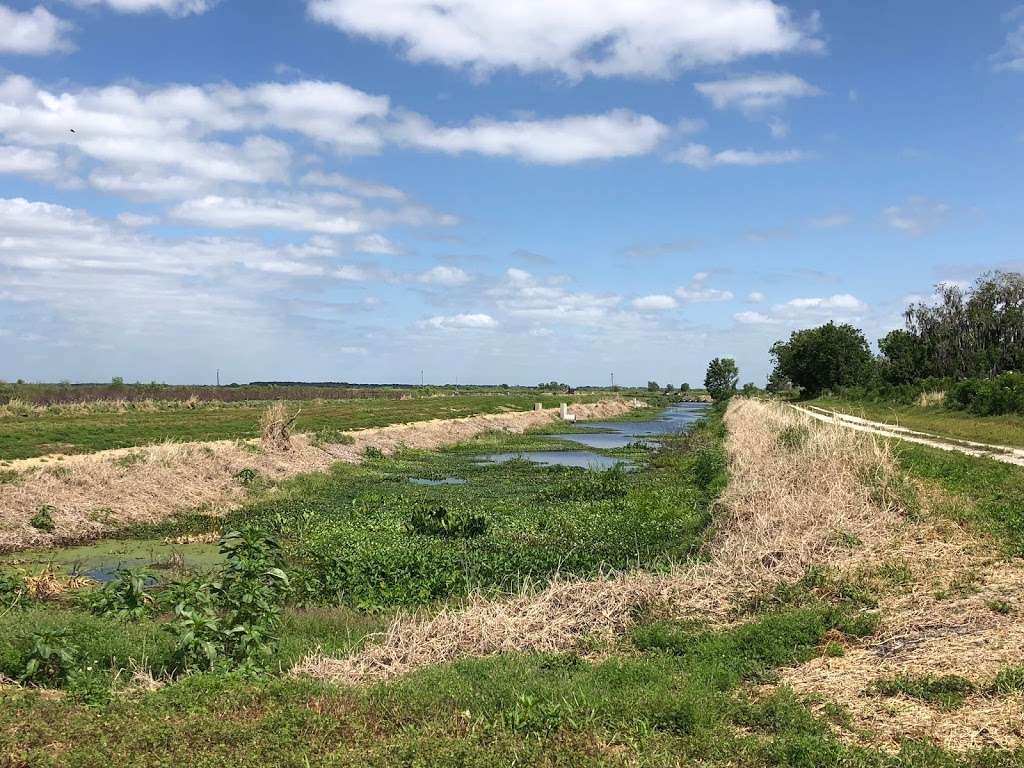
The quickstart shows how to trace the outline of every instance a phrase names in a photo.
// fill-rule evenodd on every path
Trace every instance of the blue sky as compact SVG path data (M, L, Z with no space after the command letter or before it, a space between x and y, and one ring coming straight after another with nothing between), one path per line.
M969 281L987 268L1019 269L1024 141L1024 7L1011 2L785 3L772 0L526 0L513 4L457 0L0 0L0 378L196 382L269 379L413 381L530 383L555 378L573 383L646 382L698 383L711 356L736 356L744 379L764 383L772 341L830 319L856 323L872 340L899 324L903 306L941 281Z

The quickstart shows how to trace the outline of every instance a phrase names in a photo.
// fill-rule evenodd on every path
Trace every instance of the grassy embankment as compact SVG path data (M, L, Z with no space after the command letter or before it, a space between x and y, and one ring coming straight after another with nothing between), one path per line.
M54 453L84 453L106 449L135 447L166 440L199 441L258 437L260 415L266 407L265 401L233 404L201 405L194 409L60 412L43 411L22 416L0 416L0 461L38 456ZM368 399L337 401L318 400L288 402L289 410L302 410L297 426L297 430L314 432L321 429L352 430L437 418L454 418L483 413L531 409L535 402L542 402L545 407L555 407L561 402L593 402L602 398L600 394L569 396L532 393L512 395L496 394L417 398L405 400Z
M220 673L178 676L157 690L112 681L112 669L144 665L154 672L174 672L173 640L158 609L130 623L88 613L70 596L11 610L0 625L0 671L11 676L25 660L30 632L63 625L91 670L76 673L57 694L24 687L0 689L0 764L21 765L550 765L866 766L915 768L1020 766L1024 752L1001 749L950 751L911 737L890 752L863 745L864 732L841 703L803 698L776 682L787 669L834 659L872 642L892 593L906 589L916 571L870 555L856 572L841 572L824 563L793 582L781 582L733 605L726 624L679 619L661 611L641 612L627 635L558 653L508 654L429 667L396 680L366 687L339 687L287 676L244 677ZM543 579L559 557L568 572L587 576L603 564L656 568L692 554L711 518L709 503L723 486L722 430L713 424L696 436L652 455L635 448L618 452L643 462L642 471L626 476L524 466L480 467L471 462L474 451L545 446L549 437L489 437L438 454L412 453L286 483L287 493L237 512L231 523L260 523L281 537L296 586L305 585L307 599L343 605L287 609L272 667L285 668L318 644L329 654L349 653L386 624L395 605L419 606L427 614L440 596L458 598L470 587L501 588L528 573ZM790 503L797 522L787 534L796 554L856 552L862 544L849 530L808 531L822 511L798 507L810 482L806 461L825 474L849 465L852 440L837 444L815 437L816 425L778 425L751 431L733 449L772 456L771 486L760 484L758 469L744 464L728 499L734 517L746 502L763 529L749 538L738 524L737 559L748 549L757 574L785 567L791 552L778 550L766 500ZM846 499L864 515L877 494L880 520L932 515L932 505L917 509L912 490L872 474L861 491L838 483L831 499ZM876 710L916 695L937 709L957 704L949 696L978 694L959 680L908 676L878 681L870 701ZM483 516L486 530L469 538L419 534L407 526L417 508L441 506ZM996 474L977 482L971 477L951 486L973 503L996 497L1014 478ZM985 694L997 702L1017 691L1010 669ZM408 477L467 478L464 486L411 487ZM317 552L341 558L341 568L319 570ZM881 527L864 517L858 531L880 536ZM832 520L843 521L843 511L828 508ZM770 552L756 549L762 535ZM893 507L893 494L909 498Z
M1024 448L1024 417L1016 415L978 416L937 405L929 406L909 405L863 401L852 401L829 397L821 397L801 404L816 406L879 422L883 422L955 439Z

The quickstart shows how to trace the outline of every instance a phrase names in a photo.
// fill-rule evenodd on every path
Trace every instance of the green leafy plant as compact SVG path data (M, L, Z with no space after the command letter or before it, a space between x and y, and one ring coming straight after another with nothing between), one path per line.
M487 529L486 517L458 508L451 510L447 507L438 505L429 507L423 506L414 509L407 524L407 528L411 533L454 538L469 538L483 535Z
M57 509L51 505L40 505L35 512L30 520L30 525L34 528L40 531L50 533L54 531L56 526L53 516Z
M11 608L20 606L28 601L28 591L27 586L23 578L15 573L10 573L0 572L0 611Z
M945 675L939 676L925 675L900 674L893 677L876 680L871 684L871 690L884 696L904 695L946 709L952 709L961 705L966 697L975 692L976 688L972 682L958 675Z
M234 476L242 485L249 486L255 483L259 478L259 474L255 469L246 467L240 470Z
M221 539L220 550L227 560L218 574L210 581L198 583L183 593L175 608L175 619L170 626L178 641L178 657L183 669L190 671L227 667L251 673L263 672L277 647L281 608L290 589L289 579L282 568L283 554L278 542L257 530L231 531Z
M153 576L148 571L140 569L122 569L117 572L116 578L101 589L88 595L86 601L89 608L95 615L126 621L139 619L149 614L154 606L154 598L146 590L147 583L153 580Z
M380 459L384 458L384 454L379 448L372 446L368 446L363 450L363 455L365 459Z
M562 484L546 494L549 498L580 501L614 499L625 497L628 491L628 474L623 464L619 463L605 470L572 471Z
M23 683L35 685L60 685L74 668L78 650L66 640L65 631L60 629L34 633L31 638L31 646L24 659L24 666L20 679Z

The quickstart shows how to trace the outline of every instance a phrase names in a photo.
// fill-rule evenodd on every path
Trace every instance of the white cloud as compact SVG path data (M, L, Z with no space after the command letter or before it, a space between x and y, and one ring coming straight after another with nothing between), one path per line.
M675 292L676 296L686 302L699 303L726 301L733 299L733 295L731 291L712 288L705 285L710 276L707 272L700 272L695 274L688 285L677 288Z
M64 36L71 28L71 24L55 16L40 4L30 11L21 12L0 3L0 54L46 54L62 50L67 50L70 46Z
M678 305L676 301L672 296L655 294L641 297L633 300L632 304L635 309L642 311L658 311L675 309Z
M498 322L488 314L476 313L474 314L459 314L451 316L435 316L424 322L426 326L444 330L489 330L498 327Z
M926 234L943 225L948 219L952 209L948 204L931 200L924 197L916 196L908 199L905 203L888 207L883 212L883 217L886 223L892 228L912 236L920 236Z
M743 311L734 314L733 316L736 321L742 324L751 325L769 325L778 324L780 320L768 316L762 313L754 311Z
M596 3L591 0L521 0L512 4L487 0L391 0L384 9L377 0L307 0L311 17L347 32L402 45L405 55L414 62L432 61L453 67L470 66L480 74L503 68L515 68L525 72L554 71L571 78L586 76L669 76L681 70L708 64L722 64L750 56L822 50L822 43L815 39L817 16L801 22L786 8L770 0L641 0Z
M766 297L762 292L754 291L749 293L747 297L747 301L751 303L760 303L764 301Z
M382 235L374 233L357 238L354 244L354 250L361 253L380 255L389 255L394 256L404 254L403 250L396 244L386 237Z
M129 13L139 13L155 11L162 11L173 16L185 16L195 14L202 14L210 10L219 0L69 0L76 5L86 7L102 5L116 12Z
M362 181L340 174L314 171L306 174L301 178L301 183L308 186L334 187L348 191L361 197L370 198L378 198L395 201L402 201L406 199L406 194L401 190L390 186Z
M14 174L33 177L46 178L54 178L61 169L61 162L57 153L47 150L40 150L23 147L0 145L0 174Z
M128 227L143 227L152 225L159 222L159 217L142 215L131 212L123 212L116 217L123 224Z
M716 109L724 109L734 107L748 113L780 108L790 99L818 96L824 93L821 89L792 74L763 74L715 81L696 83L695 87L699 93L708 98Z
M1024 72L1024 6L1019 6L1006 15L1006 20L1016 25L1007 34L1004 46L996 53L990 56L994 71L1003 71Z
M810 159L815 155L802 150L760 151L728 149L714 153L708 146L700 144L690 144L669 154L666 158L671 162L676 162L703 170L719 166L753 166L776 165L802 161Z
M459 268L447 266L437 266L425 272L418 276L417 281L423 284L448 287L455 287L464 285L471 282L472 278L469 274Z
M603 160L649 154L667 135L670 129L650 116L638 115L627 110L614 110L604 114L576 116L543 120L502 121L478 119L463 127L441 127L420 116L407 115L395 130L395 138L403 144L455 154L472 152L489 156L512 157L525 161L547 164L567 164L589 160Z
M505 280L488 293L496 300L498 307L513 317L544 322L555 322L589 326L599 326L607 322L621 302L621 297L613 294L597 294L570 291L563 287L561 280L540 281L528 272L514 267L506 271Z
M328 213L311 205L270 198L228 198L212 195L182 202L170 211L170 215L177 220L195 225L224 228L278 228L335 235L348 235L360 232L365 226L359 220L332 212Z
M778 325L783 324L793 327L813 323L820 323L828 320L855 321L864 315L868 310L868 305L851 294L835 294L827 297L796 298L784 303L773 305L768 312L745 311L734 314L734 319L741 324L752 325Z

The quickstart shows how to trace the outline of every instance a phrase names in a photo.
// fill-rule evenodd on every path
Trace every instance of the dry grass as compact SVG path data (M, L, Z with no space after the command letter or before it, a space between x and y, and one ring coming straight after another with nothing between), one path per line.
M942 405L945 401L946 397L946 391L932 391L930 392L922 392L917 399L917 405L921 407L929 407Z
M897 475L893 460L885 445L838 427L811 428L808 418L773 403L736 399L726 414L732 482L720 501L721 513L709 547L710 561L662 575L638 571L587 581L556 582L544 589L500 601L475 600L468 608L442 611L432 619L398 618L376 643L347 658L310 657L297 666L295 672L349 684L389 678L422 666L469 656L485 656L514 651L567 650L585 638L615 635L628 626L639 608L650 604L678 616L695 616L725 622L735 601L763 590L774 582L797 578L811 562L842 563L852 558L841 534L858 538L868 553L880 549L889 531L902 524L899 505L886 491ZM794 448L785 447L778 434L788 426L806 431L806 442Z
M287 451L291 449L291 431L302 409L290 416L284 402L275 402L267 407L261 417L260 423L261 435L261 445L265 451Z
M403 445L427 449L462 441L491 430L519 432L554 421L558 409L550 409L411 423L352 432L352 445L314 445L306 435L288 434L288 450L266 450L256 441L222 441L203 443L167 443L135 449L121 449L61 458L45 457L10 462L7 468L18 473L17 480L0 484L0 552L96 538L126 525L161 522L177 513L200 508L212 514L223 513L244 501L248 490L236 476L242 469L252 469L273 482L307 472L324 471L337 461L360 463L365 448L372 446L389 455ZM582 418L602 418L621 414L638 405L621 400L609 400L572 408ZM36 510L45 504L54 507L55 531L48 533L34 529L29 523Z

